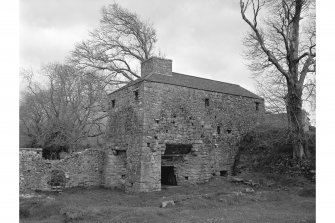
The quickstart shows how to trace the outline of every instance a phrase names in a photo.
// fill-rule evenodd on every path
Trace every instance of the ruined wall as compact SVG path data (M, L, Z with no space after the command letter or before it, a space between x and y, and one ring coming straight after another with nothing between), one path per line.
M20 148L20 191L23 191L27 189L37 190L50 190L51 188L50 182L51 180L52 171L56 170L64 173L65 181L64 187L87 186L100 186L103 182L104 151L92 149L88 149L80 152L74 153L60 160L47 160L43 159L41 153L39 155L36 151L27 149L22 151Z
M269 126L277 128L288 128L288 120L287 113L265 113L263 122L261 123L265 125L265 126ZM310 122L306 111L303 111L303 118L302 116L303 124L304 124L303 128L305 132L309 131Z
M141 148L143 133L143 85L140 83L112 93L109 97L109 120L106 134L107 150L106 148L107 154L105 164L105 181L104 185L107 187L112 187L125 188L126 191L139 191L139 187L141 170L141 162L139 162L141 155ZM139 92L136 99L135 91ZM118 151L125 151L125 153L121 153ZM114 108L112 105L114 99Z
M149 82L144 82L144 122L141 165L142 167L141 182L143 191L147 191L160 189L160 177L161 154L164 153L166 144L192 144L193 146L191 153L184 156L182 160L176 161L174 165L178 184L183 184L201 182L207 181L214 175L220 174L220 171L226 171L230 172L238 146L238 143L242 135L257 124L262 117L264 110L264 105L263 100L219 93L171 85ZM209 99L209 105L205 106L205 99ZM256 102L259 103L259 110L256 112ZM218 126L220 129L220 134L218 134Z
M288 123L287 114L285 113L274 114L270 113L265 113L263 123L265 125L274 127L279 128L286 128L288 127Z

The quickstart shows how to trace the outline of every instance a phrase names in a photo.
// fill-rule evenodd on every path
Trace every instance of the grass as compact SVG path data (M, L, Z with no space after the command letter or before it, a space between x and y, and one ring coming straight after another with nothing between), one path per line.
M101 188L92 188L88 189L78 188L69 189L59 194L39 194L43 197L20 199L20 222L315 222L315 191L315 185L306 181L304 186L295 186L290 182L289 190L283 190L279 186L272 187L262 186L256 189L254 193L244 193L246 185L229 183L224 177L217 177L207 183L199 185L176 187L170 187L159 192L145 193L125 193L121 191ZM174 200L176 205L169 208L160 208L160 203L165 200ZM266 176L263 181L267 180Z

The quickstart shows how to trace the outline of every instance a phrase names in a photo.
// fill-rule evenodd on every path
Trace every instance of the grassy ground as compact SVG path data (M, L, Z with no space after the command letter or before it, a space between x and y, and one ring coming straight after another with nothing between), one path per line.
M41 197L25 198L20 198L20 222L107 222L228 222L315 222L315 184L300 178L295 178L244 174L242 177L260 183L259 187L253 188L254 192L246 192L246 188L252 189L247 185L231 183L226 178L220 177L213 178L210 182L201 185L168 187L159 192L127 194L121 191L99 188L82 189L78 188L66 190L59 194L44 193L36 194ZM171 200L175 201L175 206L164 208L159 207L164 200Z

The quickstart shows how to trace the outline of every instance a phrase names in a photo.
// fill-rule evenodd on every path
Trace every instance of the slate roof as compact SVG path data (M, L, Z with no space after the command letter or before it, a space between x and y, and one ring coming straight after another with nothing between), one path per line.
M111 93L111 94L115 92L140 82L145 81L160 83L168 84L187 87L197 89L234 95L247 97L251 98L262 99L262 98L240 86L239 85L223 82L202 78L183 74L172 72L172 75L150 74L131 82L117 90Z

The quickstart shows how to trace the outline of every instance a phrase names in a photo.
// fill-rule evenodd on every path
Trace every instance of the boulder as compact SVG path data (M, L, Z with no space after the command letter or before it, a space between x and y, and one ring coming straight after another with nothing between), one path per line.
M254 193L256 191L254 189L250 188L246 188L245 191L245 193Z
M161 205L161 208L163 208L175 206L175 202L173 200L169 200L167 201L163 201Z
M242 182L245 181L241 178L233 177L229 177L229 181L232 182Z

